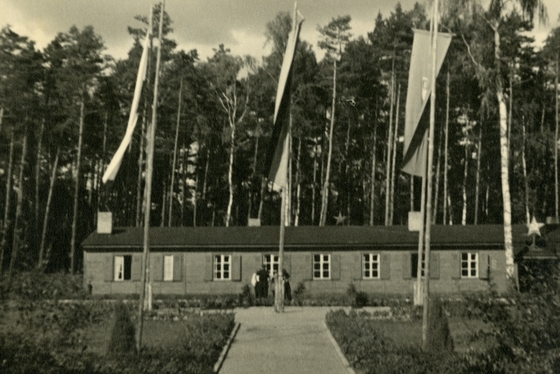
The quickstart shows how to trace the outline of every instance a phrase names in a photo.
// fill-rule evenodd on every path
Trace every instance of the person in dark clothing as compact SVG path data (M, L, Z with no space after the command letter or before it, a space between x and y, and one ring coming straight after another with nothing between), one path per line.
M268 286L269 274L264 265L263 265L261 269L257 272L257 275L258 279L256 288L258 291L259 296L256 297L261 298L266 298L268 295Z
M290 274L284 269L283 268L282 275L283 273L284 287L284 296L285 300L291 301L292 299L291 292L291 288L289 280L290 276Z

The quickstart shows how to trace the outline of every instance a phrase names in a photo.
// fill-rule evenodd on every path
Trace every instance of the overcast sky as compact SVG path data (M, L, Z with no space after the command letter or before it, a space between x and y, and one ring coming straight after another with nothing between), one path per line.
M174 32L171 37L177 41L180 49L188 50L197 49L203 59L212 55L212 49L223 43L233 54L242 55L248 54L258 58L269 53L264 47L265 41L264 34L266 23L274 19L277 13L283 11L293 12L294 0L166 0L166 10L172 19ZM53 40L57 32L67 32L72 25L76 25L80 29L87 25L92 25L97 33L102 37L107 48L105 52L118 59L125 57L132 44L132 40L127 31L127 26L137 27L142 25L134 19L134 15L148 15L150 6L158 0L0 0L0 26L11 25L14 31L35 41L37 48L42 49ZM350 15L353 36L364 35L373 30L375 18L379 12L386 16L393 10L398 1L392 0L298 0L299 11L306 17L301 34L302 39L314 44L318 40L317 25L323 26L337 16ZM551 27L559 27L560 0L543 0L548 9L549 21L547 26L538 30L537 39L543 40ZM425 0L400 0L403 10L410 10L415 2L425 3ZM315 51L320 52L315 45Z

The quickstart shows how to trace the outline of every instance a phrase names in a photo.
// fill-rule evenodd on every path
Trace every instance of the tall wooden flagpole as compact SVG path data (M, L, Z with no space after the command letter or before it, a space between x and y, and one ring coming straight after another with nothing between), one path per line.
M284 312L284 281L283 277L284 255L285 231L288 214L288 199L289 185L288 185L290 178L288 177L289 169L287 166L285 169L286 174L285 178L286 184L282 187L281 196L281 206L279 238L279 246L278 273L276 274L275 285L275 312ZM284 148L283 153L289 160L291 147L291 126L288 130L288 134L284 143ZM297 27L297 1L294 5L292 32L295 35ZM287 78L291 80L291 75Z
M147 138L146 161L145 202L144 216L143 249L140 298L138 308L138 329L137 350L140 350L142 343L144 304L146 296L146 288L147 282L150 278L149 273L149 250L150 246L149 233L150 225L151 197L153 170L153 162L155 143L155 133L157 122L157 107L158 93L159 75L161 59L163 24L163 18L165 6L165 0L161 4L160 11L158 35L158 50L157 55L154 88L154 94L152 110L152 121L149 129Z
M437 59L437 43L438 21L438 0L434 0L433 5L432 26L432 46L431 53L432 57L431 76L430 117L428 143L428 152L427 169L425 175L427 179L425 217L425 251L423 303L422 347L425 351L428 347L427 345L428 341L429 291L430 267L431 222L432 220L432 198L433 156L434 150L435 116L436 85Z

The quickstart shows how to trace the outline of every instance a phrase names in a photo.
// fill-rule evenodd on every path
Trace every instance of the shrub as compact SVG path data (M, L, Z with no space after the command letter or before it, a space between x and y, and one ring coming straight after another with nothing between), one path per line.
M255 305L255 299L250 286L247 284L243 286L242 291L239 296L239 300L238 304L241 306L246 307Z
M115 321L112 329L111 336L108 347L108 355L117 355L134 353L136 349L135 328L130 318L128 309L122 301L115 304Z

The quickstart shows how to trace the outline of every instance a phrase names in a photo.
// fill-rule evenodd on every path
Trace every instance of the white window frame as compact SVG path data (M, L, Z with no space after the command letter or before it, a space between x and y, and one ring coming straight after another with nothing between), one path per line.
M362 279L380 279L380 253L362 253Z
M273 277L275 271L277 274L279 267L279 255L277 254L264 254L263 256L263 260L262 262L265 267L265 268L269 273L270 277Z
M230 281L232 278L232 255L218 254L214 255L213 268L213 279L216 281Z
M163 267L163 281L173 281L174 279L174 256L172 255L166 255L164 256Z
M461 278L479 278L479 258L478 253L474 252L461 252Z
M114 273L113 280L117 282L127 281L132 279L131 275L132 269L129 269L128 274L129 272L129 278L125 280L125 272L126 274L125 267L125 257L127 257L127 255L115 255L114 258ZM133 259L130 259L129 263L131 267L132 260Z
M320 254L313 254L313 280L331 279L332 268L331 261L331 254L318 253ZM325 270L327 274L325 276Z

